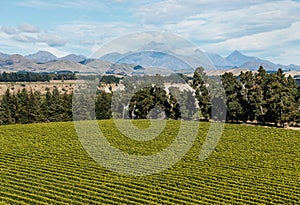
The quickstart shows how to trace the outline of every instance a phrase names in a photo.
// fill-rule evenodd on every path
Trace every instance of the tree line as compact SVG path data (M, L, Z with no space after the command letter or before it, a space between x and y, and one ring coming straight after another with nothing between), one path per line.
M41 122L69 121L72 120L72 94L59 94L59 92L56 88L51 92L47 91L46 95L41 95L39 91L33 92L29 92L24 88L23 90L16 93L11 93L8 88L1 100L0 121L1 124L13 124L18 123L23 124Z
M3 71L5 72L0 73L0 82L48 82L51 80L75 80L76 78L76 73L75 73L71 71L59 71L55 73L47 73L49 72L41 73L29 72L25 71L13 72L7 72Z
M221 82L225 91L226 113L226 122L256 122L262 124L273 123L277 126L284 126L285 123L295 123L300 122L300 87L295 80L291 76L285 77L282 70L279 67L278 72L268 73L261 65L256 73L249 71L245 72L241 72L238 76L234 76L233 73L224 73L221 77ZM193 81L193 85L200 110L206 120L211 119L211 95L210 88L213 83L206 75L203 68L197 68L194 74Z
M167 90L163 88L164 77L158 75L153 77L146 76L150 83L137 88L135 93L134 86L140 86L132 84L132 80L123 79L125 89L108 93L98 90L96 94L88 97L83 96L72 105L72 101L74 94L60 93L56 87L52 92L48 91L44 96L39 91L29 92L25 89L16 93L11 93L8 89L0 101L0 124L5 124L68 121L73 120L73 112L86 119L108 119L112 117L135 119L160 118L169 119L196 119L199 117L203 120L208 121L213 118L212 113L213 106L219 105L213 101L219 100L224 101L226 105L214 109L225 116L227 122L246 122L253 121L264 124L269 123L274 123L283 127L284 123L300 122L300 88L294 79L290 76L286 78L281 69L274 73L267 73L262 66L256 72L248 71L235 77L232 73L226 73L221 76L219 82L207 76L204 71L204 68L200 67L195 70L193 78L189 82L192 90L181 90L176 87L171 87ZM224 91L224 95L216 96L217 83L222 84ZM90 102L94 102L94 112L89 114ZM105 79L115 83L116 79L110 78ZM196 116L199 109L200 116Z
M299 122L300 118L300 88L291 76L285 77L281 68L276 73L267 73L265 69L261 66L255 74L251 71L243 72L236 78L232 73L226 73L221 76L221 79L226 93L227 103L227 120L232 122L237 121L247 122L248 121L256 121L262 124L271 123L282 126L286 123Z

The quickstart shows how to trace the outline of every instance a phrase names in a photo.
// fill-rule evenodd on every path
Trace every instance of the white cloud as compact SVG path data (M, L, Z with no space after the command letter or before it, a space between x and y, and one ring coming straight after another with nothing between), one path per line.
M238 38L234 38L223 41L218 43L210 44L203 45L204 50L217 53L228 52L235 50L246 51L250 52L254 54L258 54L262 57L275 61L277 63L289 63L293 62L299 64L300 64L299 52L300 32L300 21L294 23L287 28L281 29L244 36ZM295 57L292 59L286 54L289 53L298 56L298 59ZM288 62L289 60L293 61Z
M47 44L51 47L59 47L64 46L67 42L68 41L63 38L57 35L53 34L40 34L39 36L38 34L38 38L37 41L39 42L43 42Z
M298 35L300 31L300 21L294 23L290 26L288 28L275 30L273 31L264 32L256 34L244 36L237 38L230 39L219 43L214 44L209 47L213 47L219 50L229 49L232 50L238 49L243 50L247 50L264 49L266 50L271 48L272 47L279 47L291 41L300 40L300 36Z
M294 22L300 19L300 13L298 12L300 8L300 4L294 2L288 1L286 2L270 2L253 5L236 9L226 10L217 10L213 8L209 10L202 10L198 7L198 13L191 15L182 16L182 19L173 24L163 24L164 27L175 31L188 37L192 40L224 40L262 32L271 31L288 27ZM164 18L157 13L155 18L159 19ZM178 12L173 12L169 11L169 13L176 13Z
M37 33L39 32L39 28L38 27L31 24L22 24L18 26L18 30L21 32L30 33Z
M23 24L16 27L18 28L12 27L1 27L1 30L6 37L9 41L14 41L18 42L31 44L36 43L44 43L51 47L59 47L64 46L67 42L67 40L59 35L58 34L50 33L44 31L40 31L36 26L29 24Z
M47 43L39 41L35 38L33 34L32 36L22 34L15 36L8 35L0 32L0 51L3 52L11 54L19 53L17 54L27 55L27 54L36 52L39 50L43 50L48 51L59 57L65 56L66 55L70 53L68 52L62 51L62 50L55 47L50 47Z
M75 22L73 23L60 25L56 30L59 33L63 33L67 37L68 41L68 48L74 48L84 50L84 55L89 55L102 45L114 39L131 33L140 31L145 29L138 26L138 25L130 23L122 22L99 23L97 22Z
M195 43L203 50L223 54L227 54L236 49L264 58L264 57L279 62L300 63L299 48L300 12L300 3L295 1L287 0L278 1L260 0L243 1L239 0L228 1L222 0L143 0L139 1L129 0L105 0L101 1L91 0L57 1L25 0L16 3L20 6L44 9L60 8L75 11L92 9L109 13L112 10L112 16L116 15L120 16L120 22L101 20L101 22L82 21L66 22L51 28L51 32L32 27L22 25L17 28L1 26L1 30L10 43L14 41L23 45L42 45L48 48L57 47L61 50L80 53L87 56L102 45L118 37L138 31L169 31L180 35ZM117 11L122 13L115 14L114 6L118 7ZM122 15L129 15L122 22ZM94 18L85 14L89 20ZM0 43L5 40L1 37ZM131 22L123 22L127 19ZM122 12L123 5L125 13Z
M10 35L12 35L20 33L37 33L39 32L39 28L38 27L31 24L23 24L19 25L16 29L16 27L8 26L3 26L1 27L1 31L2 31L7 34Z
M26 34L16 34L18 35L14 35L13 38L14 39L20 42L27 43L32 43L37 42L37 40L35 36Z
M281 60L285 62L291 60L300 64L300 58L293 57L289 58L283 53L288 53L284 50L291 50L288 54L298 54L298 52L291 52L299 50L298 46L299 42L295 43L299 38L300 26L298 22L300 19L300 3L288 0L280 1L243 1L239 0L229 1L214 0L210 1L204 0L166 0L151 4L138 8L136 15L142 19L142 22L151 24L158 29L177 33L199 45L201 49L212 52L227 54L235 50L239 50L253 54L259 54L259 57L277 61Z
M3 32L9 35L15 34L19 32L18 31L16 28L8 26L2 26L1 29Z
M234 1L216 0L162 0L164 1L159 1L155 3L149 3L144 5L137 9L136 15L143 19L143 21L147 23L162 24L168 23L172 22L172 23L180 21L186 18L186 17L196 15L202 13L209 13L213 11L219 11L217 12L226 11L230 11L252 6L250 5L261 4L269 1L265 0L256 1L258 0L251 1L233 0Z
M65 1L61 1L55 0L51 1L35 0L23 0L25 1L20 1L16 4L19 6L34 8L38 8L42 9L49 8L55 8L82 9L94 10L99 9L104 9L106 8L105 4L100 1L90 0L81 0Z
M288 65L291 64L295 64L300 65L300 51L296 49L288 49L283 51L278 55L277 56L273 56L269 57L270 60L276 63L284 64Z

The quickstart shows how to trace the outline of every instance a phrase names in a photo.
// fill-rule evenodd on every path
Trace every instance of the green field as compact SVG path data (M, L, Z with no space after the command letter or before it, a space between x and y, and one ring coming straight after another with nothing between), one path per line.
M199 153L209 127L209 123L201 123L197 139L192 148L185 157L171 168L154 175L139 177L121 175L110 171L95 162L84 150L77 136L72 122L60 123L19 125L0 126L0 201L9 204L300 204L300 131L291 130L226 124L221 140L216 149L209 158L202 162L198 161ZM120 134L114 126L113 121L99 121L100 126L112 144L122 150L131 154L142 155L152 154L161 151L172 142L172 138L177 131L178 121L169 121L167 127L160 137L145 144L128 139ZM147 125L147 121L139 123Z

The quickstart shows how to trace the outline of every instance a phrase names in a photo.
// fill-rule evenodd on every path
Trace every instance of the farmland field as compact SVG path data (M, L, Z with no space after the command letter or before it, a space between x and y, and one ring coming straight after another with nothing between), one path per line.
M199 153L209 127L209 123L201 123L197 139L193 146L183 159L169 169L154 175L139 177L121 175L110 171L98 164L86 153L77 137L73 122L59 123L0 126L0 201L9 204L300 204L300 131L292 130L226 124L222 137L215 151L205 161L198 161ZM112 120L99 121L99 125L110 142L116 147L131 154L142 155L152 154L161 151L170 144L177 131L179 121L171 121L167 123L167 127L158 138L145 144L127 139L118 132ZM143 125L147 125L147 121L139 121Z

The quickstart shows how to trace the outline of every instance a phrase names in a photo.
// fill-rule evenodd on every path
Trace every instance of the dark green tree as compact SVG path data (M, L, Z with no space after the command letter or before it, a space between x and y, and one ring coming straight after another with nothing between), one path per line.
M96 115L96 119L110 119L112 116L111 108L111 104L112 94L111 93L107 93L103 91L101 91L97 94L95 108Z
M26 124L32 122L29 119L29 97L26 89L24 88L23 87L22 91L17 93L17 110L16 119L16 123Z
M291 78L286 78L283 73L282 69L278 69L277 73L271 74L268 77L266 86L267 88L266 95L265 93L266 102L265 106L267 111L265 115L265 120L269 122L275 123L277 125L284 126L285 123L292 121L296 113L297 105L295 97L297 92L296 86L297 85L293 83Z
M194 96L194 92L189 90L181 90L177 87L170 87L169 90L169 95L174 96L174 97L177 101L177 104L175 105L179 106L175 109L180 109L175 113L180 113L180 118L186 120L197 119L197 115L196 117L195 114L197 111L196 101Z
M195 91L195 95L198 102L198 105L201 112L202 116L207 122L210 117L211 107L210 97L208 89L206 83L207 85L207 77L203 67L198 67L195 71L194 73L192 86Z
M167 94L165 90L160 87L153 86L151 87L146 87L141 89L137 92L133 96L130 101L129 108L129 117L132 119L148 119L153 117L156 118L158 117L163 118L162 114L169 119L177 119L181 117L180 113L180 109L176 99L174 96Z
M242 98L242 87L241 82L231 73L227 73L226 71L221 77L222 83L224 87L227 99L227 121L231 121L232 122L242 120L243 110L243 108L241 104Z
M72 103L73 93L68 94L68 93L64 92L66 93L62 94L62 100L63 106L62 106L64 111L63 112L63 117L62 115L63 121L72 121Z
M42 101L40 92L36 91L36 92L31 91L29 95L28 104L28 122L31 123L44 122L45 120L44 111L43 113L42 106Z
M260 66L257 73L255 74L254 79L255 83L252 90L251 91L253 97L251 100L251 102L254 107L254 109L255 119L263 124L265 124L266 118L265 120L265 115L267 111L266 104L266 93L268 92L267 85L267 80L268 76L266 70L261 66Z
M16 118L17 104L16 96L10 93L9 89L7 89L3 97L2 96L1 105L1 124L14 124L16 121L15 116Z
M252 72L253 71L248 71L244 73L242 72L240 73L239 78L242 84L241 98L240 102L242 106L243 112L241 115L241 119L243 122L247 122L248 120L252 121L255 120L255 112L257 109L256 95L254 91L255 87L255 83L254 76Z

